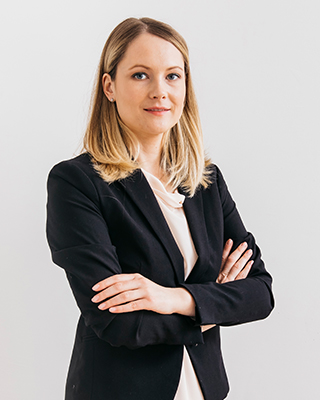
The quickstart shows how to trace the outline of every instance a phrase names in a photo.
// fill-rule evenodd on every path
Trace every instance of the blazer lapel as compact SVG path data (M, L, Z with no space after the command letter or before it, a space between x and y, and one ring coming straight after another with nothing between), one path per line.
M127 193L137 206L145 217L159 239L162 243L172 263L178 282L181 283L184 281L184 262L183 257L173 237L153 192L141 170L137 170L134 174L127 178L119 181L125 189Z
M184 203L184 209L185 213L188 223L190 231L194 244L196 250L198 255L198 259L187 280L191 282L196 281L199 277L205 273L210 264L209 256L209 241L206 226L202 198L200 190L193 198L186 197ZM184 194L182 190L178 190Z

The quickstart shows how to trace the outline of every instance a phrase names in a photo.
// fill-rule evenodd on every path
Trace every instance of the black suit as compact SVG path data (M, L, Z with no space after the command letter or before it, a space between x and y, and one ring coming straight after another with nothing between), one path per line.
M221 355L219 325L232 325L265 318L272 309L271 277L266 271L253 237L244 227L218 167L212 166L213 182L207 190L200 189L193 198L186 198L184 205L185 212L198 257L197 263L185 282L184 275L183 258L174 240L150 186L140 170L128 178L109 185L101 179L93 167L86 153L71 160L60 163L51 170L48 182L48 208L47 235L54 262L65 269L71 287L81 312L66 387L66 400L173 400L178 385L184 344L186 345L206 400L221 400L227 395L228 385ZM196 304L196 320L178 314L162 315L147 310L115 315L98 309L91 299L94 294L91 288L94 284L111 275L120 273L139 273L161 285L169 287L185 287L194 297ZM223 245L228 238L232 238L235 246L246 240L253 253L254 265L247 279L220 285L215 282L220 268ZM204 324L218 324L203 334L200 327Z

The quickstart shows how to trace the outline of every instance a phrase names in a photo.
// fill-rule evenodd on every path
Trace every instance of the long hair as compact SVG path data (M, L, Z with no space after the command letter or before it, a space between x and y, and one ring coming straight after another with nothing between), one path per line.
M128 18L119 24L111 33L104 47L101 56L92 97L88 124L83 143L83 151L87 151L91 155L94 166L104 180L110 183L127 177L140 167L137 161L139 153L139 144L135 136L123 122L118 113L116 104L109 101L104 94L102 84L102 78L105 73L109 74L112 80L116 78L117 66L123 57L129 44L142 33L149 33L159 37L173 44L183 55L186 80L186 95L184 108L178 123L163 134L160 165L169 177L169 182L173 188L181 187L192 197L199 185L207 187L209 183L209 173L207 168L211 161L204 156L203 140L198 109L190 74L188 47L183 37L169 25L150 18Z

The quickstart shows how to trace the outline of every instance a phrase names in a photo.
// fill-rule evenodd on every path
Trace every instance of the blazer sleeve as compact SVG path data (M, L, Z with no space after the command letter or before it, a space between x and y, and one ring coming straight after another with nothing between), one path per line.
M261 257L261 253L252 234L247 232L238 212L235 204L229 192L220 170L216 166L216 179L221 201L223 216L224 242L230 238L234 240L233 250L241 243L245 241L248 243L248 248L254 250L251 259L255 260L247 279L230 282L223 284L219 284L211 280L206 282L189 284L185 283L181 285L189 291L195 300L196 306L196 322L200 325L212 324L223 325L234 325L253 321L265 318L269 315L274 306L274 301L271 288L272 278L265 268Z
M99 337L114 346L126 346L132 349L155 344L191 345L204 342L201 330L190 318L180 315L162 315L149 311L139 311L121 314L113 314L106 310L102 311L90 300L95 293L91 289L95 283L114 274L118 274L122 272L117 255L116 249L111 242L107 224L101 213L98 193L94 184L87 174L76 163L62 162L53 168L49 174L48 182L47 221L47 239L52 255L53 262L65 269L73 293L87 326L90 326Z

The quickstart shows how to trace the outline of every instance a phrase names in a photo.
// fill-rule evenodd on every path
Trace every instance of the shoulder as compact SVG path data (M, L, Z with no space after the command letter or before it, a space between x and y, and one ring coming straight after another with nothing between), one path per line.
M207 188L202 187L201 191L206 192L218 189L219 191L220 192L225 190L227 186L222 173L219 167L215 164L212 163L207 166L206 170L208 179L210 183L209 184Z
M75 185L82 184L89 184L96 186L98 181L103 181L99 174L94 167L91 157L89 153L83 153L73 158L66 160L60 162L53 167L49 173L48 181L54 177L58 177Z
M55 174L59 175L62 177L66 177L74 174L81 173L91 175L94 171L93 164L92 164L90 156L88 153L83 153L73 158L66 160L60 162L55 165L54 166L49 173L49 177Z
M97 199L98 195L95 181L101 179L95 170L88 153L83 153L71 159L62 161L55 165L50 171L48 176L47 187L49 193L59 193L63 196L63 191L70 193L77 193L81 192L89 197L93 197Z

